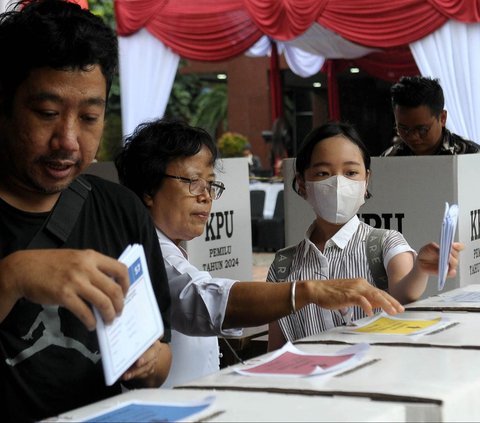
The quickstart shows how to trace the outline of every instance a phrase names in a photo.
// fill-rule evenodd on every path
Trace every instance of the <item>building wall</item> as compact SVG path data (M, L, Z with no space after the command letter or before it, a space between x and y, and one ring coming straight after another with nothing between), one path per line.
M248 138L255 154L259 156L265 169L271 169L271 144L264 141L262 131L272 129L271 104L269 81L269 71L270 61L269 57L253 58L241 55L231 60L219 62L204 62L188 61L182 72L202 74L226 73L228 77L228 130L241 133ZM373 156L378 155L391 144L394 122L390 104L389 90L392 83L373 78L364 72L352 74L346 70L338 76L341 119L354 124L370 152ZM320 73L309 78L302 78L293 74L286 65L284 57L280 56L284 100L288 99L291 109L291 128L294 146L298 147L306 134L314 127L328 121L328 105L326 76ZM313 81L322 81L322 88L312 88ZM283 110L287 114L287 106Z
M260 157L263 168L269 168L270 146L262 138L262 131L271 129L272 125L270 101L269 74L269 57L253 58L242 55L230 60L218 62L208 62L188 61L182 72L187 73L227 73L228 95L228 130L245 135L249 140L254 153ZM282 67L287 68L283 62Z

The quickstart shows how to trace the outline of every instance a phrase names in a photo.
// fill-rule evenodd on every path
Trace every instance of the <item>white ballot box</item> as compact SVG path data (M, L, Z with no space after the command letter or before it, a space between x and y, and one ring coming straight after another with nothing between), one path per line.
M398 346L394 347L371 345L359 365L354 368L330 377L322 376L297 377L254 375L240 375L233 369L251 364L260 364L269 357L272 353L249 360L245 363L223 369L219 372L181 386L184 388L213 389L217 391L227 390L237 392L265 392L294 394L323 397L328 396L351 398L365 398L389 404L403 404L406 409L406 422L433 421L480 421L480 368L477 364L479 351L450 348ZM337 352L343 347L337 345L299 344L297 349L310 354ZM335 399L331 399L331 405L335 407Z
M400 230L413 248L417 250L426 243L432 241L439 242L446 202L459 205L459 216L456 234L454 239L465 244L465 250L461 252L458 273L456 279L447 279L444 290L448 290L480 281L480 194L477 187L480 176L480 154L475 154L451 156L383 157L372 157L371 174L368 189L372 195L359 210L359 218L372 226ZM292 190L291 185L294 174L294 159L286 159L283 168L285 183L285 218L286 244L290 245L296 243L303 238L305 231L314 219L314 214L310 206ZM431 277L423 299L438 292L436 277Z
M442 292L437 295L410 303L405 306L407 310L432 311L436 310L441 311L480 312L480 284L476 283L451 290L446 292Z
M462 348L480 351L480 339L477 335L480 324L480 314L476 313L448 311L443 312L435 311L407 311L390 318L392 322L406 322L410 320L431 321L441 318L444 323L440 329L434 329L430 332L422 335L394 334L385 334L380 331L363 333L354 331L357 327L346 327L342 326L295 341L295 345L306 344L344 344L367 343L371 345L381 345L394 347L399 345L417 347L423 346L428 347ZM355 322L358 326L371 320L369 317Z
M252 280L252 250L249 183L248 163L246 158L229 158L220 160L217 165L216 178L225 184L225 190L219 200L214 200L210 216L203 234L199 237L185 243L189 257L189 261L201 270L209 272L212 276L243 280Z
M138 389L74 410L64 413L48 421L63 422L97 420L91 416L97 416L132 403L155 405L167 404L180 409L184 408L193 402L201 402L206 398L211 401L211 406L200 413L185 419L175 421L243 422L368 422L405 422L405 408L399 404L394 405L371 401L359 398L345 398L341 397L327 398L290 394L279 394L263 392L236 392L216 390L178 390ZM145 411L139 406L137 414L128 414L129 419L123 421L148 421L138 419L139 416L145 418ZM164 418L150 421L174 421ZM170 409L169 413L173 415L175 411ZM114 421L110 419L100 421Z

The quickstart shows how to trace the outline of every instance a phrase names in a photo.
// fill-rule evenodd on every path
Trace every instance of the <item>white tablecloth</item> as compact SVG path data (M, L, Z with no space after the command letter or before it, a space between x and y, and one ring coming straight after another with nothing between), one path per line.
M255 190L262 190L266 192L264 211L263 212L263 217L267 219L271 219L274 213L276 202L278 192L284 189L284 184L280 182L268 183L270 182L252 182L249 186L250 191Z

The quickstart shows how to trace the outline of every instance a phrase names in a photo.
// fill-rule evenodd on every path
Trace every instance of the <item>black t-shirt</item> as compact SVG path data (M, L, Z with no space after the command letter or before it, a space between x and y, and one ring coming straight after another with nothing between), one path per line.
M105 384L96 333L88 331L84 325L66 309L56 306L44 306L21 299L0 325L0 395L2 420L21 421L37 420L111 396L121 392L119 382L108 388ZM116 259L129 244L138 243L144 246L147 261L153 286L165 326L164 341L170 342L170 298L167 278L157 236L148 211L134 194L124 187L91 175L83 175L91 183L92 188L73 229L63 248L93 249ZM0 200L0 257L4 257L14 251L25 248L46 219L49 213L28 213L20 211Z

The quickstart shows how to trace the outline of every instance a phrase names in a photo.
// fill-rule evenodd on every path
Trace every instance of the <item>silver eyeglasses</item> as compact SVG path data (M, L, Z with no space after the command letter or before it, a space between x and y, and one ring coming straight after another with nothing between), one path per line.
M216 200L220 198L225 188L224 184L219 181L208 181L202 178L192 178L192 179L184 177L166 174L163 175L169 178L176 179L184 183L189 183L189 193L195 196L201 195L207 190L212 200Z
M408 137L413 134L416 133L418 134L420 138L424 138L429 132L434 122L428 126L424 126L426 125L410 128L402 126L396 126L396 130L399 136L403 138Z

